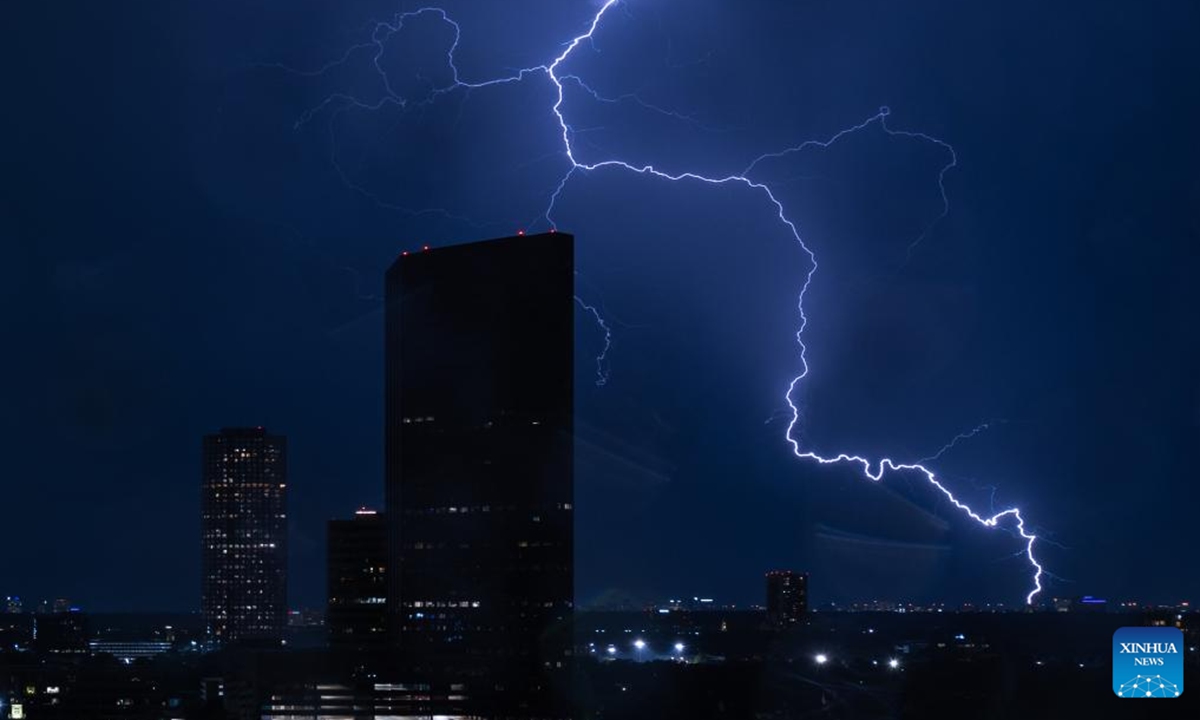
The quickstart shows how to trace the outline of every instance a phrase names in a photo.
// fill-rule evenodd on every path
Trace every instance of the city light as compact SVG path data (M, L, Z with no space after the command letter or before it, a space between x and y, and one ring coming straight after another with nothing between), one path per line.
M645 649L646 643L640 638L634 641L634 646L637 650L641 650Z
M828 657L823 653L821 654L817 654L814 659L818 665L825 665L828 661Z
M679 653L683 652L685 648L684 644L681 642L677 642L674 646L675 651Z
M893 658L888 660L888 664L889 668L893 669L897 669L900 664L898 659Z

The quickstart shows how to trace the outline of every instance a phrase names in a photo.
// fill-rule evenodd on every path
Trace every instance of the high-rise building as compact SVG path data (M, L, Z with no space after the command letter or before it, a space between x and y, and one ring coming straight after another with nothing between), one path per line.
M202 612L215 639L225 643L247 640L280 641L286 621L287 576L286 437L268 434L264 428L226 428L203 439L202 524Z
M791 571L770 571L766 575L767 613L769 622L778 627L785 627L795 624L803 619L808 609L808 574Z
M461 679L470 691L488 693L503 685L507 697L534 698L527 707L543 707L555 681L569 666L572 644L570 625L573 608L573 236L547 232L403 254L389 269L386 279L386 364L385 377L386 507L389 529L389 624L405 664L418 674Z
M328 607L326 615L330 646L336 649L369 650L386 647L387 537L384 516L368 509L360 509L352 519L337 519L329 521L327 538L328 546Z

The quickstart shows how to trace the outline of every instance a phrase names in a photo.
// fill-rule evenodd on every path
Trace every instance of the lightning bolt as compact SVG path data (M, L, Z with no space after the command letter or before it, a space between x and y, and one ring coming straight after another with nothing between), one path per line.
M647 102L636 93L626 93L613 97L603 95L586 83L578 75L565 75L559 80L564 81L571 80L581 89L598 102L615 105L624 102L631 102L647 110L659 115L688 123L700 129L712 132L718 131L716 128L703 124L694 116L675 111Z
M608 383L609 371L607 365L607 356L612 344L612 334L611 329L596 307L588 304L577 295L574 298L577 304L586 312L592 315L597 324L604 333L604 345L602 351L596 358L596 387L602 387Z
M920 475L963 514L988 529L1009 523L1024 543L1023 553L1032 567L1032 588L1025 597L1028 605L1042 590L1043 568L1034 554L1037 535L1028 531L1019 508L1013 507L985 517L958 499L923 462L899 462L887 457L876 460L847 452L825 457L803 447L794 433L801 413L793 398L798 385L808 376L809 368L803 334L809 322L803 304L818 267L816 256L804 241L795 223L788 217L785 207L767 184L751 177L759 163L812 148L825 149L850 135L875 125L888 135L934 144L947 152L948 159L936 176L943 203L942 211L906 249L909 257L933 226L950 212L944 178L958 163L953 146L925 133L891 128L888 123L890 109L884 105L873 115L822 140L808 140L792 147L759 156L738 174L710 176L688 171L670 171L613 158L586 162L579 159L572 141L573 130L564 113L565 83L575 83L599 102L615 102L622 98L603 98L574 74L559 74L563 64L582 43L591 43L602 20L620 0L606 0L590 19L585 32L573 37L549 63L519 69L510 75L479 81L463 80L454 59L461 37L461 28L442 8L426 7L395 15L392 21L375 23L368 41L352 46L340 57L313 71L292 71L307 75L320 75L344 63L357 53L370 52L372 64L381 81L380 97L366 101L348 93L335 93L301 116L298 127L329 107L340 111L350 106L372 111L390 104L402 109L427 105L446 95L457 92L468 93L544 76L555 87L555 101L550 109L557 120L568 168L550 195L546 209L531 225L543 221L554 229L554 210L564 188L576 174L610 170L655 177L668 182L693 182L719 186L742 186L760 193L774 209L777 216L810 261L797 300L799 323L795 336L799 349L800 371L787 386L784 397L791 414L784 438L797 458L823 465L847 465L858 468L864 478L879 483L888 472ZM431 87L424 97L416 100L401 96L392 85L380 62L386 43L409 19L430 14L453 28L453 40L445 55L451 77L448 83ZM599 311L576 296L575 301L596 320L605 333L605 349L597 360L599 386L606 382L605 360L611 344L611 333ZM654 111L691 121L689 117L642 103ZM351 187L379 202L377 198L358 186Z
M970 439L998 424L1002 424L1008 421L1001 419L987 421L980 424L970 430L958 434L936 452L929 456L920 459L916 462L923 463L930 462L938 459L955 447L959 442Z

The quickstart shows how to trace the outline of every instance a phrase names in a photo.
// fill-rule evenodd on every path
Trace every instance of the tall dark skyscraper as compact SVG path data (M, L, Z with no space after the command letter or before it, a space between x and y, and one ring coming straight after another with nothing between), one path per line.
M387 537L384 516L363 508L351 519L332 519L328 525L328 604L326 617L330 646L335 649L370 650L386 648L386 607Z
M492 692L501 684L511 696L546 697L550 677L569 667L573 602L573 236L550 232L461 245L403 255L389 269L386 280L386 492L390 557L389 622L405 664L432 677L463 678L471 691Z
M286 437L271 435L260 428L228 428L203 439L202 528L202 612L215 638L225 643L246 640L276 641L281 639L286 619L287 582Z
M769 621L778 627L785 627L795 624L803 619L808 609L808 574L792 571L770 571L766 575L767 612Z

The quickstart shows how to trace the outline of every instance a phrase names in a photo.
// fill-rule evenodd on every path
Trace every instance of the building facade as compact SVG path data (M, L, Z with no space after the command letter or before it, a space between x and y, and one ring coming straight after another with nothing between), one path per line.
M767 613L769 623L778 627L787 627L800 622L808 611L808 574L791 571L771 571L766 574Z
M202 495L202 613L215 640L224 643L243 641L279 642L286 623L287 577L286 440L283 436L271 435L260 428L229 428L204 437Z
M327 538L328 542L328 606L326 616L330 647L334 649L357 650L372 650L386 647L387 543L385 516L362 508L350 519L337 519L329 521Z
M391 639L416 677L467 683L476 698L503 689L502 704L517 699L527 707L510 716L550 716L546 698L565 689L549 687L569 674L573 601L573 349L574 297L573 238L563 232L505 238L407 254L393 263L386 276L385 466L389 548L389 617Z

